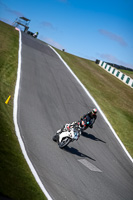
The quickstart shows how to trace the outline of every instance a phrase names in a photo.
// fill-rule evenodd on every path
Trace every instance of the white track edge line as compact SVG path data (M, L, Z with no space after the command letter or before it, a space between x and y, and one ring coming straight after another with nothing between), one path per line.
M13 117L14 121L15 129L18 140L23 154L25 159L27 162L32 173L35 178L35 179L43 192L47 198L48 200L52 200L52 199L46 190L39 177L28 156L22 139L21 137L19 128L17 120L18 101L18 96L20 80L21 68L21 56L22 44L22 40L21 31L19 31L19 44L18 61L18 66L17 77L15 89L14 100Z
M123 149L133 164L133 159L129 153L120 139L113 128L103 112L97 103L86 88L85 87L77 77L67 64L62 58L56 51L54 48L49 45L48 45L58 56L60 59L72 74L76 79L82 87L93 102L100 112L106 122L113 133Z

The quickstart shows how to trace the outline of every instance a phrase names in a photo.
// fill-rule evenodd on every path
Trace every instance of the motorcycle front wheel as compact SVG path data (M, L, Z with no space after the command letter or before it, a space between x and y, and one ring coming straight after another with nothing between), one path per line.
M54 135L52 139L54 140L52 141L58 142L59 138L59 135L55 134L57 135Z
M58 146L59 144L59 148L61 148L61 149L65 147L71 142L71 138L67 137L63 138L61 142L59 142Z

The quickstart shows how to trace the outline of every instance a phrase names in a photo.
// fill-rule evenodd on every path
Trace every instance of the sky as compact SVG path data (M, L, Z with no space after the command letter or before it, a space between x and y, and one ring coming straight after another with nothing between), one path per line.
M59 49L65 49L65 51L71 54L84 58L95 61L97 59L105 61L114 63L120 65L133 69L133 0L113 0L109 1L105 0L94 0L96 1L88 0L35 0L0 0L0 20L12 25L15 20L19 17L23 16L31 20L29 26L29 31L34 32L39 32L38 38Z

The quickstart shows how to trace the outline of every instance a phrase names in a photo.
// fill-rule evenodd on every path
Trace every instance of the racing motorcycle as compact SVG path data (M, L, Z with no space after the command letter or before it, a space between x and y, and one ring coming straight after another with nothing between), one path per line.
M81 117L80 121L78 121L79 126L80 124L81 129L81 133L89 127L92 128L93 122L94 124L94 119L89 119L89 121L85 118L87 117L83 118L83 120Z
M53 137L53 141L57 142L59 146L60 149L61 147L61 149L65 147L71 142L75 141L76 139L76 142L79 138L81 134L81 129L80 124L76 123L78 122L72 122L74 123L64 125L62 129L59 129L55 135Z

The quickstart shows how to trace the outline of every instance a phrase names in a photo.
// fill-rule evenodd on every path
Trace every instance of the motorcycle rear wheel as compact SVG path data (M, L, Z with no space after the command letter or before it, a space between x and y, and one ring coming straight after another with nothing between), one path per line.
M72 140L68 137L64 137L66 138L63 138L61 142L59 142L58 146L59 144L59 148L61 148L61 149L67 146L71 141Z

